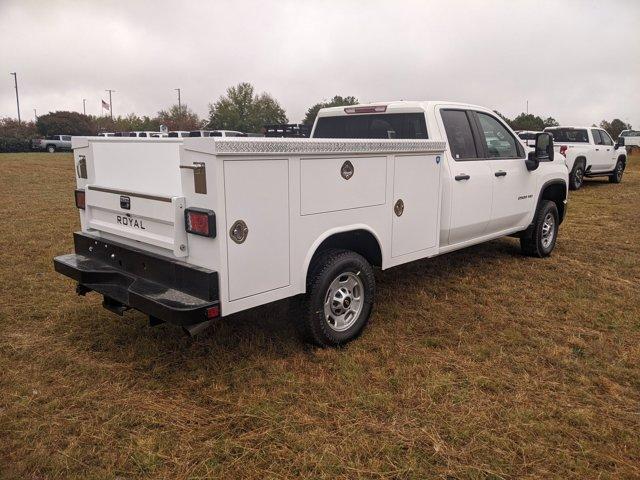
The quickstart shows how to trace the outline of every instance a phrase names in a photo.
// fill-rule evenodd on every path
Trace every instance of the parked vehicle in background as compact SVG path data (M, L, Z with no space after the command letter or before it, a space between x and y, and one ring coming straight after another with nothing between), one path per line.
M595 127L575 127L559 126L545 128L544 131L553 134L555 151L565 156L567 166L569 170L569 187L573 190L579 189L583 184L584 178L607 176L611 183L620 183L626 166L627 157L625 149L620 150L621 142L614 142L610 136L605 130Z
M518 136L525 144L526 145L530 147L534 147L535 145L536 134L540 132L534 131L515 131Z
M300 138L309 138L311 131L311 127L303 124L270 124L263 127L265 137L277 137Z
M624 130L620 133L620 137L624 139L624 146L629 147L640 147L640 131L634 130Z
M189 137L190 135L190 131L169 131L167 136L170 138L180 138Z
M100 132L102 133L98 133L97 136L104 137L114 137L115 135L115 133L105 132Z
M132 307L148 314L153 323L165 321L184 326L194 334L217 318L288 297L304 294L301 314L294 317L309 340L321 346L336 346L352 340L364 329L373 307L375 291L374 265L385 269L419 259L428 258L507 235L519 237L523 254L544 257L552 253L567 206L567 168L561 155L554 156L551 134L538 133L535 150L528 151L508 126L488 108L445 102L395 102L320 110L312 139L237 138L133 139L126 141L94 137L73 139L77 189L75 193L82 231L75 234L75 253L55 258L55 270L76 280L79 295L93 290L104 296L103 306L119 314Z
M50 152L48 153L53 153L57 151L67 151L71 150L71 135L51 135L44 138L34 139L33 138L31 146L33 150L40 150Z

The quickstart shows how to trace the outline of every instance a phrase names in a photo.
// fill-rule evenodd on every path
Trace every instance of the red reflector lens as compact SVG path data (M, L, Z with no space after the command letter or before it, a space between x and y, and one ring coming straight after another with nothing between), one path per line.
M203 235L207 235L209 231L208 217L206 214L195 212L188 212L187 218L188 220L188 231L193 233L197 233Z
M75 203L77 208L81 209L85 209L85 191L83 190L77 189L79 190L75 190Z
M568 148L566 145L562 145L560 148L559 152L564 156L566 156L566 152Z
M209 319L215 318L219 316L220 315L220 311L219 306L211 306L213 307L209 307L206 311L206 317Z
M185 227L187 232L198 235L209 237L216 237L215 213L213 211L199 208L188 208L185 212Z

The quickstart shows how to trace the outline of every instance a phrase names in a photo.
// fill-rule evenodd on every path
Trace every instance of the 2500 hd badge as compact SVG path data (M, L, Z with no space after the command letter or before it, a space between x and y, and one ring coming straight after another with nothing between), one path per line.
M142 230L146 230L142 220L136 219L129 216L125 216L117 215L116 220L117 224L134 228L137 228Z

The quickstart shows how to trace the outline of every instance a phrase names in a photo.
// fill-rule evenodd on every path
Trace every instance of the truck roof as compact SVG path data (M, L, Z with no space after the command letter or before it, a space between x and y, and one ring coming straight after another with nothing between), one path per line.
M412 101L402 100L400 101L384 101L358 104L346 106L330 107L320 109L317 115L318 117L339 116L347 115L344 108L386 106L386 113L397 113L408 112L425 111L437 104L443 104L488 111L486 107L459 102L443 101Z

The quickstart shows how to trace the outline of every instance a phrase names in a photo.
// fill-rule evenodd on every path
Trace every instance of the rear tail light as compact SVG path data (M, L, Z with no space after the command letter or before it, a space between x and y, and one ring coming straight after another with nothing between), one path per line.
M560 148L559 153L564 156L566 157L566 153L568 148L566 145L562 145Z
M215 213L210 210L198 208L188 208L185 212L185 227L187 232L197 235L208 237L215 238L216 234L216 226Z
M75 203L77 208L80 209L85 209L85 191L82 189L76 189L74 193L75 193Z
M349 114L368 113L382 113L386 112L387 106L383 105L379 106L353 107L348 107L344 108L345 113Z
M212 319L220 316L220 309L218 305L216 305L206 309L206 315L207 319Z

